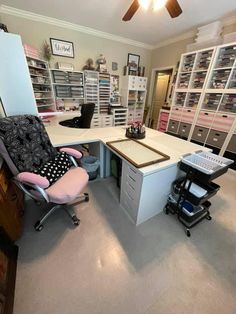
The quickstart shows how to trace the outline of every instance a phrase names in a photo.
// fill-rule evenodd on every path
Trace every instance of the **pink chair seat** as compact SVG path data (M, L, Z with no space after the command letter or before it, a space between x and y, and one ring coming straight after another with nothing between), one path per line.
M79 167L80 168L75 168L71 169L63 175L63 176L47 189L46 188L46 193L47 193L51 202L58 204L63 204L68 203L75 200L76 198L81 192L84 189L88 182L88 175L86 171L84 169Z

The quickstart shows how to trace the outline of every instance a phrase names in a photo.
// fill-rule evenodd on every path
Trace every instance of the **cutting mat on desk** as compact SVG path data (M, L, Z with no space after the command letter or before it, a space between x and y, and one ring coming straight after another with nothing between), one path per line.
M126 139L122 140L110 141L106 143L109 147L123 157L128 161L138 168L144 167L149 165L157 163L170 159L171 158L167 155L139 141L130 139Z

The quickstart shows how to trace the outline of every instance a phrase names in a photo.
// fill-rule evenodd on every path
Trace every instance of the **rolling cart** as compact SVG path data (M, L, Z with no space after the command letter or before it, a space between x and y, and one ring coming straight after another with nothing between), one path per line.
M164 210L166 214L176 214L178 219L185 227L186 234L189 238L191 235L190 228L191 228L204 219L212 220L209 210L211 203L209 199L217 193L220 188L220 186L211 181L225 173L233 162L232 160L207 152L199 151L195 153L184 155L179 163L179 167L185 174L185 176L173 182L172 187L172 191L168 198L167 203Z

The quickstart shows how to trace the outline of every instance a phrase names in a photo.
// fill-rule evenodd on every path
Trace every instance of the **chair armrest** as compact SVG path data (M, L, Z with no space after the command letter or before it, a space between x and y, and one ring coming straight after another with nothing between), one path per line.
M45 188L49 187L49 181L45 178L37 174L36 174L29 172L24 172L20 173L14 178L18 181L24 184L31 184L36 185L41 188L45 189Z
M60 152L64 152L71 156L76 158L79 159L84 155L79 151L72 148L64 147L66 148L60 148L59 150Z

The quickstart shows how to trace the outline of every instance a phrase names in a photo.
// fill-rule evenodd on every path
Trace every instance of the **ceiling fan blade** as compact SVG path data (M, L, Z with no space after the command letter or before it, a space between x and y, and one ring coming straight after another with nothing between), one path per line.
M182 10L177 0L168 0L165 6L169 13L172 18L178 17L182 12Z
M123 21L127 21L131 20L131 19L138 9L140 5L139 6L139 2L138 0L134 0L126 13L123 17L122 19Z

